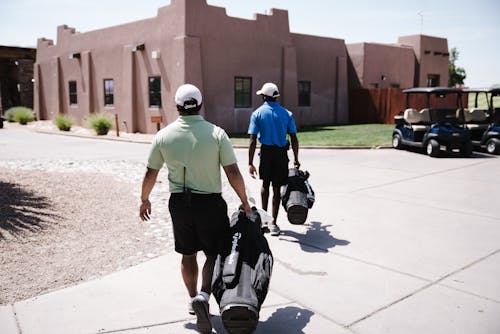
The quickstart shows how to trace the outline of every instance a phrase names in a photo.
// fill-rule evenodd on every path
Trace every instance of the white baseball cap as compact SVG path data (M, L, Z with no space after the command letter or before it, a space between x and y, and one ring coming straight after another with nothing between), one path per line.
M263 85L261 89L256 92L257 95L263 95L275 98L280 96L278 88L276 84L268 82Z
M201 105L202 101L202 95L199 89L195 86L191 84L182 84L177 90L175 96L175 103L185 109L189 109L197 107Z

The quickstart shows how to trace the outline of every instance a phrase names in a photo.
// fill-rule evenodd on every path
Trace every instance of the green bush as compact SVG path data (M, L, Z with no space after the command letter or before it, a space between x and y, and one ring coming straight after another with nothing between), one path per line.
M25 107L13 107L9 109L8 109L5 114L5 118L10 122L19 122L19 123L24 125L34 120L35 116L33 110L29 108Z
M73 123L72 119L65 115L61 115L63 114L59 115L54 119L54 122L58 129L62 131L70 131L71 127L73 124Z
M15 122L14 118L14 114L15 108L11 108L7 110L6 110L3 116L5 120L7 120L9 122Z
M112 119L111 115L104 113L98 113L90 116L89 121L89 123L90 127L96 131L97 135L106 135L108 132L112 127Z

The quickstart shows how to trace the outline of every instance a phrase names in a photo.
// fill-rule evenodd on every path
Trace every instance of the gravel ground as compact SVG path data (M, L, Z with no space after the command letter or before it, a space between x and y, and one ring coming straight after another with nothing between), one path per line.
M138 216L141 180L145 170L144 164L125 161L51 161L23 160L19 161L0 161L0 284L0 305L11 303L102 276L140 263L173 251L173 238L168 210L168 183L166 170L162 168L156 186L151 195L153 209L151 222L141 222ZM237 198L224 178L223 185L223 194L231 210L237 206Z

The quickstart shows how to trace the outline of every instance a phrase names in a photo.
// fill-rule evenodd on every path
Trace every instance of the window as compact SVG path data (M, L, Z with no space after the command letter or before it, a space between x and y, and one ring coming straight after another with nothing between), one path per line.
M298 81L298 102L299 106L311 106L311 82L309 81Z
M251 92L252 88L252 77L235 77L234 93L235 97L235 108L247 108L252 106L252 96Z
M112 79L104 79L104 102L105 106L113 106L114 104L114 80Z
M156 76L154 77L149 77L149 106L152 107L161 107L161 78L160 76Z
M390 86L390 88L400 88L400 84L398 83L391 83Z
M427 79L427 87L438 87L440 84L440 75L434 74L428 74Z
M77 85L76 81L69 81L69 97L70 105L76 105L77 103Z

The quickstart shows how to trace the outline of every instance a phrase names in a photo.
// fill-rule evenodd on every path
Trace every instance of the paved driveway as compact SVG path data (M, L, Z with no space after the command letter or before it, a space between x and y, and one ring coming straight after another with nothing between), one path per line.
M500 193L500 158L476 153L468 159L451 156L443 158L430 158L422 154L389 149L377 150L304 150L299 153L303 168L309 171L317 200L304 226L294 226L288 223L281 211L280 222L283 232L279 238L269 237L275 260L270 292L261 312L261 318L256 333L381 333L475 333L493 334L500 333ZM185 293L180 281L177 258L170 254L105 278L0 308L0 333L12 333L4 330L13 316L24 333L91 333L115 331L130 333L193 333L194 322L184 311ZM147 155L148 144L118 143L0 130L0 160L19 159L58 159L67 154L79 159L129 159L140 161ZM247 176L247 150L238 149L237 154L251 194L258 198L260 183ZM221 334L220 318L215 317L216 331ZM216 314L217 307L212 301L212 311Z

